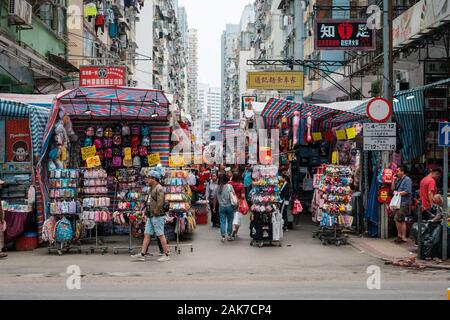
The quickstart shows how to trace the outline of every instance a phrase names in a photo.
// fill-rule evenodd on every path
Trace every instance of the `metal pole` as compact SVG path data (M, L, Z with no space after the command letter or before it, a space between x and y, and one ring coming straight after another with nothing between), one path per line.
M447 245L448 247L447 239L447 235L448 205L448 157L448 147L444 147L444 160L443 168L444 166L443 175L443 194L444 200L443 209L444 215L442 223L443 225L443 229L442 236L443 234L442 256L443 260L447 260Z
M392 23L393 13L392 0L383 0L383 49L384 61L383 84L383 96L392 103L393 99L393 86L392 88L393 80L393 32ZM380 207L380 238L385 239L388 237L388 230L387 207L385 205ZM382 151L382 169L386 168L389 165L390 151ZM392 118L387 120L387 122L391 122Z
M419 204L417 211L418 215L418 233L417 237L418 247L418 259L421 259L422 255L422 208Z

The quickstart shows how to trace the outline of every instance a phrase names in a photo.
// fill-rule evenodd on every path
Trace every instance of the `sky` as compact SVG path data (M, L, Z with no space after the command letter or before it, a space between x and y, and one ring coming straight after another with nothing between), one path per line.
M222 33L225 29L226 24L238 24L245 5L255 2L251 0L179 0L179 6L184 6L186 9L189 28L194 28L198 30L198 40L199 46L198 50L199 76L199 83L203 83L208 84L213 87L220 87L221 81L221 37Z

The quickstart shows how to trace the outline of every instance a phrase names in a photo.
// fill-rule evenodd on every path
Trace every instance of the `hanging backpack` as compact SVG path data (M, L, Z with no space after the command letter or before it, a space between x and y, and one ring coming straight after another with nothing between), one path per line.
M72 226L70 222L67 218L63 217L56 225L56 231L55 233L56 241L60 243L70 242L73 239L74 233Z

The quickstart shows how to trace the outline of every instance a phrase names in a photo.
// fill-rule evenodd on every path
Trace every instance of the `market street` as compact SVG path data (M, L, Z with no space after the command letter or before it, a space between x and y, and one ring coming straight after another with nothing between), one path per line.
M444 270L420 271L384 266L382 261L360 252L350 246L322 246L320 241L311 237L311 232L317 228L307 222L308 216L305 221L294 230L287 233L282 248L274 247L257 248L249 246L250 239L246 224L242 226L240 240L224 244L220 243L217 230L208 226L199 226L193 236L194 252L185 249L180 255L172 253L172 261L162 264L155 261L157 256L146 262L132 262L126 253L101 255L68 254L61 257L48 254L46 248L24 253L12 252L7 260L0 261L1 299L275 299L447 299L447 289L450 285L450 273ZM66 283L68 276L65 272L68 265L79 265L82 271L81 290L67 290ZM381 290L368 290L366 284L368 276L367 267L377 264L381 269ZM107 242L110 248L117 243ZM153 243L152 252L156 251Z

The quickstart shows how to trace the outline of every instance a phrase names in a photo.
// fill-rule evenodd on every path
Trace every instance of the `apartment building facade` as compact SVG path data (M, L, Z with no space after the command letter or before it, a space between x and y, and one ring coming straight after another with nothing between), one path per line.
M201 122L202 112L199 107L198 102L198 39L198 34L196 29L188 29L187 34L188 44L187 42L188 50L187 61L188 61L187 65L188 99L188 113L191 118L193 123L199 126Z
M23 0L9 0L0 2L0 91L11 93L52 93L64 90L66 78L70 72L76 72L77 68L67 62L68 48L66 21L67 17L65 0L43 4L37 1L31 2ZM46 17L41 13L47 8L51 8L52 16Z
M222 120L234 119L238 119L240 115L239 110L240 106L239 85L239 67L240 31L241 29L239 24L227 24L221 38L221 61L222 73L221 77L222 99L222 114L221 116Z

